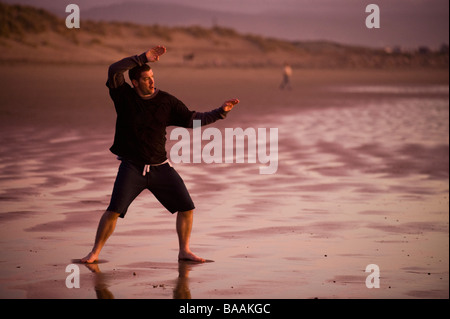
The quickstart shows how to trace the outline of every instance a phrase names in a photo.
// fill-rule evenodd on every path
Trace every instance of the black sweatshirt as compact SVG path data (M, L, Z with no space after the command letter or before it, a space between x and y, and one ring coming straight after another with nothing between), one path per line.
M110 149L112 153L124 158L143 164L158 164L167 160L167 155L165 147L166 141L166 127L171 126L176 126L188 128L193 128L193 120L201 120L201 125L207 125L226 117L227 112L220 108L205 113L191 111L178 99L166 92L157 89L150 99L142 99L133 88L125 81L123 73L137 65L141 65L148 62L144 53L139 56L134 56L123 59L109 66L107 86L111 97L114 103L117 115L114 143Z

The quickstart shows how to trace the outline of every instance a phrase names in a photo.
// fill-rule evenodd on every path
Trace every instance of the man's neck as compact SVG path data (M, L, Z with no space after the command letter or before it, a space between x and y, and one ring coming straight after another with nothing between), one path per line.
M139 92L136 89L137 94L143 99L145 100L152 99L159 91L159 89L155 89L155 90L152 94L144 95Z

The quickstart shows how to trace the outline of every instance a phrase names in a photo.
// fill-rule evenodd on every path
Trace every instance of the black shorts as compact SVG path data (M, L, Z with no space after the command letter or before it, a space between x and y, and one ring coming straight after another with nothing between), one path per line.
M121 218L124 217L130 205L133 201L144 189L148 189L168 211L172 213L188 211L195 208L194 204L186 187L183 180L172 166L168 163L157 166L151 166L150 171L143 176L144 165L139 165L127 160L122 159L115 182L108 211L119 213Z

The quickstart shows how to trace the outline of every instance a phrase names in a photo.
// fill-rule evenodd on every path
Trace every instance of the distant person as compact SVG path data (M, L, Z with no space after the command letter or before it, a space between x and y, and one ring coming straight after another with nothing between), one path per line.
M194 53L191 53L183 55L183 59L185 63L189 62L194 60L195 56L195 54Z
M109 206L100 219L92 251L85 257L80 260L85 263L91 263L97 260L101 250L109 237L113 232L119 217L124 217L130 204L145 189L150 190L163 206L172 214L177 213L176 227L179 243L179 250L178 259L199 262L206 261L191 252L189 245L190 236L193 223L194 204L183 181L168 160L165 148L166 138L166 127L173 126L192 128L194 120L201 120L202 125L210 124L225 117L239 101L235 99L226 101L222 106L212 111L203 113L191 111L180 101L173 96L156 88L153 72L147 62L155 62L166 52L166 48L162 46L157 46L138 56L127 57L109 66L107 84L110 96L114 103L117 115L115 135L113 144L110 149L112 153L116 154L121 162L115 182ZM124 74L127 70L133 87L125 82Z
M282 82L280 86L281 91L282 90L285 88L290 89L288 90L292 89L291 83L290 81L293 72L291 66L287 63L285 63L283 69L283 77Z

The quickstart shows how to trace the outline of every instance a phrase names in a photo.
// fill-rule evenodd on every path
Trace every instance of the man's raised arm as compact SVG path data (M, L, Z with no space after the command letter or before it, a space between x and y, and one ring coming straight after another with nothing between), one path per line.
M125 58L119 61L114 63L109 67L108 72L108 77L107 86L110 88L117 88L125 83L124 73L129 70L136 66L142 65L148 62L154 62L158 61L160 56L166 52L166 48L162 46L157 46L141 54Z

